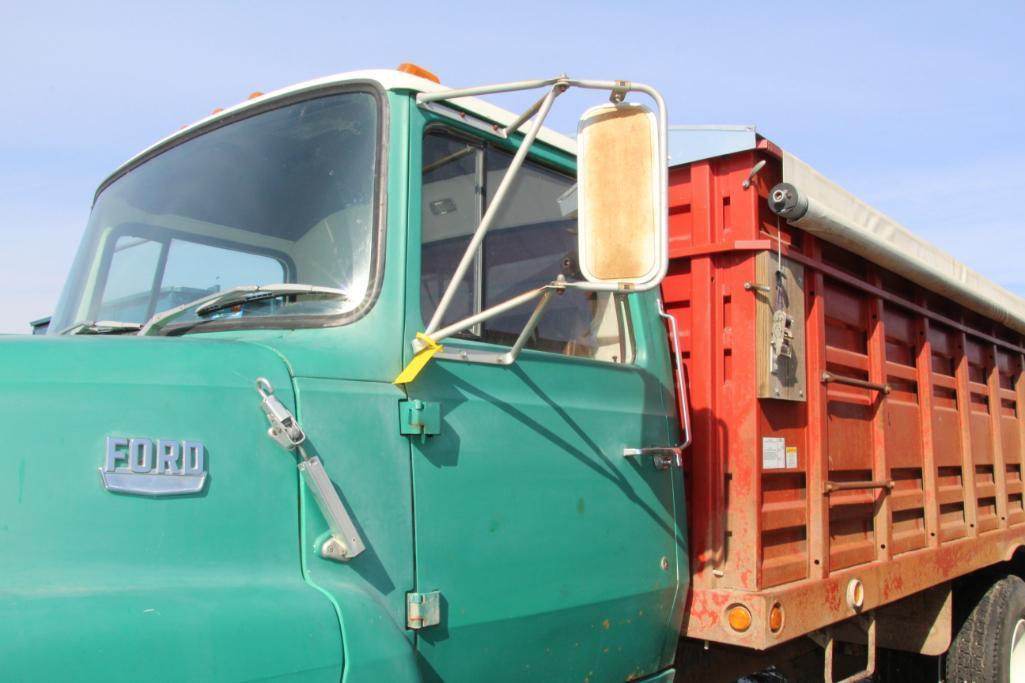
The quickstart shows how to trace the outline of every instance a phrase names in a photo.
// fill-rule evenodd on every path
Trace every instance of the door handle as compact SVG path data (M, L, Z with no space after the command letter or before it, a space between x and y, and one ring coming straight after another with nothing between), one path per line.
M624 448L623 453L624 457L647 456L651 456L656 469L661 470L669 469L671 466L682 467L682 453L683 449L680 447L649 447L645 448Z

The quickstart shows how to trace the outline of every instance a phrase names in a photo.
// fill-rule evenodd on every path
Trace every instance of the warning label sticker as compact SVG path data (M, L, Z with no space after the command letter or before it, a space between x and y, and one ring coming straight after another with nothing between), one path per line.
M786 466L786 447L784 438L770 437L763 437L762 452L762 462L763 470L778 469L784 469Z
M786 468L796 468L798 465L798 451L797 447L786 447Z

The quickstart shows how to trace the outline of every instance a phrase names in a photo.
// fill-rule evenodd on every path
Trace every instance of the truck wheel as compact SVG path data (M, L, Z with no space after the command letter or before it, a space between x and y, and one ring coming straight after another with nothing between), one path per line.
M1025 581L1016 576L1007 576L991 586L974 607L954 638L946 656L946 683L1025 683Z

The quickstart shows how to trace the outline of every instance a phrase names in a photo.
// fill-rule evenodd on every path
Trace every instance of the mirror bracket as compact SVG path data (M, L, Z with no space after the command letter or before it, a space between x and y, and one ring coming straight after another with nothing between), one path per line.
M623 80L609 81L570 79L564 74L553 78L417 93L416 100L418 107L437 110L435 103L459 106L451 101L462 98L545 88L548 92L503 128L494 127L494 133L507 139L533 118L531 125L523 137L509 167L474 233L423 334L436 342L510 309L537 298L541 298L513 347L507 353L499 355L500 363L509 364L514 361L541 319L553 291L571 287L594 291L634 292L653 288L659 284L667 272L668 262L664 257L656 275L641 282L566 282L562 277L547 285L527 292L454 324L442 328L442 321L491 224L503 206L503 201L538 135L556 97L572 87L608 91L612 102L618 106L623 105L627 94L633 92L645 94L655 102L657 110L657 182L661 190L657 209L664 223L667 216L667 197L668 163L667 142L668 127L665 102L660 93L650 86ZM418 353L424 349L424 344L415 338L412 342L414 351Z
M612 104L620 104L624 102L626 95L629 90L629 81L616 81L616 85L611 90L609 100Z
M664 222L667 212L668 155L667 150L668 123L665 103L660 93L649 85L623 80L607 81L572 79L563 74L553 78L417 93L416 100L418 106L427 107L430 103L455 100L461 98L544 88L550 89L545 95L509 124L503 132L508 136L533 117L533 123L523 139L494 197L472 237L424 333L434 338L454 296L494 218L502 206L504 198L536 138L556 97L572 87L609 91L611 99L622 102L629 91L648 95L657 105L657 157L659 161L658 178L661 195L658 210ZM639 291L657 286L666 273L668 265L667 259L662 258L663 262L657 273L640 287L638 282L630 291ZM612 287L617 291L626 291L625 287Z

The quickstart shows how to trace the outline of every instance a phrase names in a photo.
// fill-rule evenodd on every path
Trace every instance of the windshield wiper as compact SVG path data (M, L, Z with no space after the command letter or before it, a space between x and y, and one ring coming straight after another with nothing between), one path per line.
M142 324L130 322L112 321L101 320L99 321L82 321L60 331L58 335L94 335L117 334L137 332L142 328Z
M256 301L289 296L324 296L348 300L348 293L344 290L328 287L289 283L264 285L249 285L236 287L209 295L156 314L139 328L138 335L145 336L158 326L162 326L190 310L194 309L195 314L201 317L218 311Z

